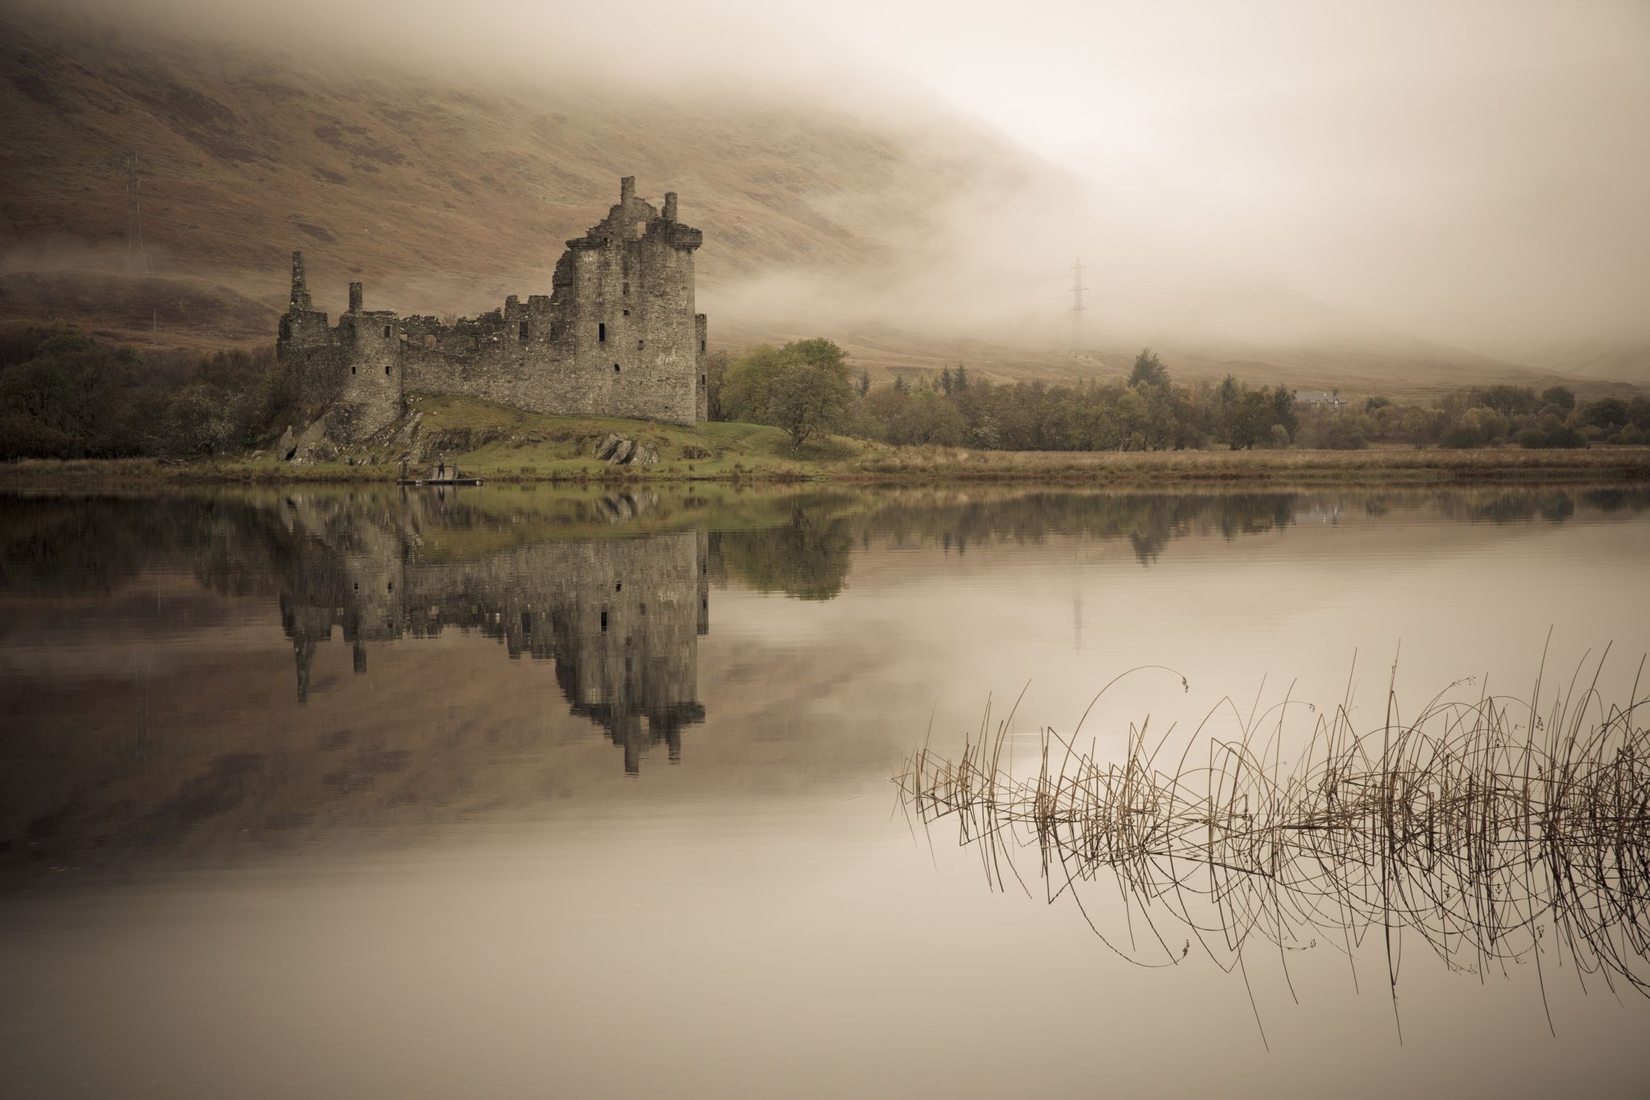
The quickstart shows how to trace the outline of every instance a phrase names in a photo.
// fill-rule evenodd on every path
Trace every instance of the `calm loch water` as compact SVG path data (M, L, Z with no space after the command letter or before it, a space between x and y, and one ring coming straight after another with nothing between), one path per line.
M573 494L506 487L438 494L335 490L0 499L0 1092L27 1097L541 1096L1644 1095L1650 1090L1650 999L1632 983L1648 976L1643 828L1620 824L1609 858L1608 963L1547 936L1531 951L1487 949L1461 927L1386 942L1388 929L1314 913L1318 937L1233 955L1201 948L1160 898L1142 909L1127 869L1052 898L1033 846L1006 870L944 818L925 826L902 811L893 780L915 748L955 760L967 738L1005 722L1004 764L1034 774L1048 727L1100 759L1124 757L1133 736L1195 746L1276 725L1275 762L1303 753L1314 718L1341 706L1360 730L1444 698L1559 696L1627 706L1650 643L1650 491L1565 489L1142 495L978 489L740 493L721 485L694 493Z

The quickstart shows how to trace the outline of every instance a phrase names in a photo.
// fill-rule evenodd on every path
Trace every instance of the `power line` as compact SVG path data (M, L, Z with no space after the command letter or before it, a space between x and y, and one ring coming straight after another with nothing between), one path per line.
M1083 295L1088 288L1083 285L1082 277L1083 267L1079 258L1073 265L1072 304L1070 309L1072 317L1072 348L1077 351L1082 347L1085 306Z
M126 264L128 272L139 271L147 275L148 268L142 233L139 193L139 178L137 154L133 152L126 156L128 207L128 247Z

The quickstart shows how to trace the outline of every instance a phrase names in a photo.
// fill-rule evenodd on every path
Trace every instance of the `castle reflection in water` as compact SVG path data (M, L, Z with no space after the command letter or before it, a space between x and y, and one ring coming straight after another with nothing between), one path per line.
M295 538L296 557L280 597L282 626L293 645L299 701L307 702L315 649L338 631L353 648L355 674L368 675L370 647L407 638L428 638L454 627L500 640L511 659L553 660L556 681L572 712L599 725L623 751L625 772L637 775L644 752L663 742L672 762L680 760L682 728L703 721L706 711L698 699L697 638L709 632L709 539L701 530L639 538L540 543L450 561L419 553L423 538L420 508L344 509L335 498L288 498L284 520Z

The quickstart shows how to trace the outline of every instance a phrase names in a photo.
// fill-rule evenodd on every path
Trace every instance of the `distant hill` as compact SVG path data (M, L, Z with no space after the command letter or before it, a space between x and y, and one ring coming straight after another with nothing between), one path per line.
M1584 349L1553 357L1546 363L1550 368L1573 376L1578 380L1626 383L1643 388L1650 388L1650 345L1627 344Z
M1089 354L1069 354L1058 274L1072 257L1048 227L1078 207L1078 183L995 134L928 109L889 113L897 122L809 104L663 96L585 87L509 88L360 62L346 66L257 48L0 20L0 113L6 186L0 189L0 320L65 320L122 339L185 347L269 340L286 292L287 253L303 247L319 308L340 311L349 279L365 281L368 306L438 314L480 312L509 295L545 292L563 241L596 222L616 197L618 176L635 175L644 196L679 191L683 218L705 230L699 296L718 346L824 333L880 378L957 363L1002 378L1116 377L1142 344L1153 344L1181 379L1239 375L1305 387L1402 393L1489 381L1550 382L1559 375L1369 329L1301 296L1271 290L1224 301L1195 337L1174 322L1197 311L1116 297L1096 308ZM995 219L996 238L1010 240L1026 209L1043 218L1054 285L1028 293L1007 268L993 289L990 248L971 241L971 220ZM127 155L137 153L147 271L127 271ZM974 268L966 294L947 281L969 247Z
M381 303L391 287L408 308L492 306L531 276L544 285L565 240L599 220L616 195L620 175L636 175L644 195L679 191L684 213L715 244L701 252L701 274L711 285L766 270L798 266L833 271L885 264L904 240L923 235L929 211L956 187L1014 174L1026 157L983 132L874 129L831 112L589 91L504 92L359 65L350 71L250 48L150 39L60 37L6 23L0 106L5 118L7 186L0 198L12 270L31 262L123 261L128 217L124 156L140 155L144 239L153 265L161 270L261 283L264 297L284 296L285 253L302 246L322 287L364 276Z

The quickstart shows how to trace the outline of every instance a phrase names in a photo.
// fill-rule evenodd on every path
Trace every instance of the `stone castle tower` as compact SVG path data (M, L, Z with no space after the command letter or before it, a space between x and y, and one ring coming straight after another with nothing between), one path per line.
M325 408L325 434L336 442L357 442L400 417L412 394L471 396L542 414L615 416L691 424L706 417L706 317L695 312L694 252L702 242L701 231L678 222L676 193L666 193L661 209L636 196L633 176L622 179L620 201L582 237L570 240L555 269L550 295L509 296L499 310L447 324L432 316L400 316L390 311L365 309L362 283L350 283L349 307L334 326L312 304L301 251L293 253L290 305L280 322L276 354L295 369L304 401Z

